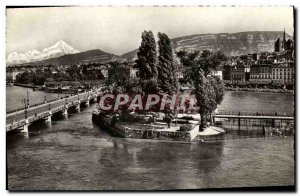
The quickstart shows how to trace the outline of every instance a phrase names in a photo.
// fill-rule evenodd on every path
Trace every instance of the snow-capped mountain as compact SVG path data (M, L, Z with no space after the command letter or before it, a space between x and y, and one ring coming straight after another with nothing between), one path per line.
M26 63L44 60L56 57L59 57L68 54L73 54L81 52L77 50L76 50L66 43L64 41L60 40L55 44L54 45L44 49L40 51L33 49L28 51L24 53L13 52L7 55L7 64L17 64Z

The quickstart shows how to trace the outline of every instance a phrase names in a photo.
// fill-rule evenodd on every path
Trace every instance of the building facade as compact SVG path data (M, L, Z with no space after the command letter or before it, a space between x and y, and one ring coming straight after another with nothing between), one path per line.
M271 69L272 75L272 82L275 84L293 84L294 82L294 68L293 63L277 63L273 65Z
M271 70L272 64L259 64L257 65L252 65L250 69L250 77L249 81L250 83L263 84L270 84L272 81L272 76L271 78L272 68Z
M230 80L233 82L231 83L237 84L241 82L245 82L245 66L242 64L236 64L236 65L231 67L230 70Z

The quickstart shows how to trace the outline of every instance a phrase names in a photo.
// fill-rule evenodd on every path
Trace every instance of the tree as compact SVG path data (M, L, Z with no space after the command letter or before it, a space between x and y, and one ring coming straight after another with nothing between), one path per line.
M221 103L224 95L224 87L223 83L220 78L213 76L208 76L211 72L217 68L222 62L226 60L226 56L219 52L214 53L209 51L204 51L201 53L198 51L191 52L181 51L177 53L177 55L184 66L186 71L187 81L193 84L197 101L197 105L199 108L199 113L201 117L199 131L201 131L206 127L206 122L211 120L211 115L213 111L217 108L217 104Z
M32 83L33 73L26 70L25 72L17 74L16 78L16 82L18 83L27 84Z
M61 72L57 72L59 73L55 73L53 76L54 80L58 82L70 80L69 75L67 73Z
M127 65L121 64L120 64L117 62L112 62L110 67L108 70L108 77L106 83L108 86L112 85L118 87L125 88L125 86L129 83L130 79L130 69Z
M173 53L171 45L171 41L165 33L160 33L159 31L158 36L159 40L158 41L159 52L158 59L158 64L157 68L158 72L158 84L160 89L164 92L170 94L176 93L178 88L178 83L176 75L177 68L176 70L176 65L173 61Z
M144 31L142 34L142 40L141 45L137 54L136 65L136 66L139 70L139 76L141 80L148 80L152 78L156 78L157 76L157 71L156 58L157 60L156 53L156 44L152 31Z
M32 80L33 84L38 85L44 85L44 83L46 79L45 72L41 71L42 70L37 70L34 74Z
M177 57L178 57L185 68L185 76L187 76L186 81L187 82L191 82L195 79L194 78L198 76L200 69L203 70L203 73L206 78L210 73L221 65L221 63L226 61L226 56L222 53L218 51L219 52L213 52L206 50L201 51L203 52L197 51L189 52L185 51L181 51L177 52Z

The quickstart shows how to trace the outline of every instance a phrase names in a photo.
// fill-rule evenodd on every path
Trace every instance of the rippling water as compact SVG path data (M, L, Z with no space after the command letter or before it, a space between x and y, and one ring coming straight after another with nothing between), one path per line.
M101 129L92 123L91 118L93 107L83 109L80 113L70 113L67 118L56 116L51 125L44 123L33 124L30 128L29 139L20 134L7 136L8 189L13 190L152 190L235 187L271 186L284 185L294 185L294 153L292 137L276 137L236 139L230 139L205 143L197 142L190 144L174 142L128 139L114 137L108 132ZM227 93L221 107L232 109L235 104L228 105L230 101L228 95L233 97L234 103L238 100L235 93ZM289 101L284 108L288 113L290 106Z
M282 114L284 113L292 115L294 110L294 98L292 93L283 93L261 92L253 92L231 91L226 91L222 103L218 106L218 110L230 111L235 112L242 112L257 113L255 112L263 113L267 113L267 114L276 112Z

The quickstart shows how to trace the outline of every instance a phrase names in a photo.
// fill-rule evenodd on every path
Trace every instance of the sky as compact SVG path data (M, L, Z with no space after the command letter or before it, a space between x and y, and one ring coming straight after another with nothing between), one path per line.
M126 53L139 47L141 40L141 35L144 30L152 30L155 36L160 32L164 32L171 38L195 34L214 33L231 33L247 31L283 31L284 28L289 35L293 35L293 7L224 7L226 6L201 7L105 7L97 6L91 7L79 7L25 8L6 9L6 54L13 52L24 53L31 49L41 50L54 44L61 39L74 48L83 51L94 49L99 49L103 51L119 55Z

